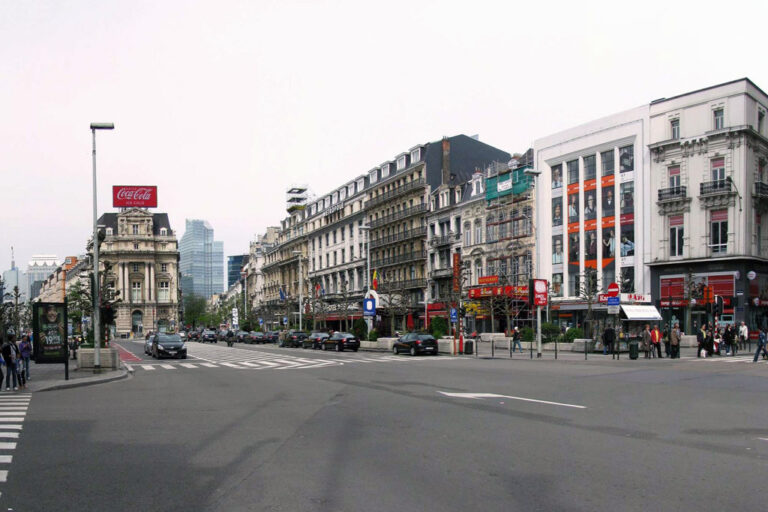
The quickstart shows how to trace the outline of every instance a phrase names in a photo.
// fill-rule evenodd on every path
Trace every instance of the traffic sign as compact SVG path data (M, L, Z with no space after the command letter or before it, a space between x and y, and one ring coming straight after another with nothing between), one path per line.
M609 296L607 299L607 304L609 307L612 306L619 306L620 304L620 296Z
M371 317L376 315L376 305L375 300L371 298L372 299L363 299L363 310L364 316L371 316Z
M619 314L619 306L617 305L613 306L608 306L607 310L607 314Z
M259 321L259 325L263 325L263 318L260 317L258 320Z
M283 324L286 325L288 324L288 318L289 317L285 316L283 318Z
M614 282L613 282L609 284L607 291L607 296L610 297L614 297L618 296L620 292L620 288L618 283Z
M450 311L450 319L452 323L457 323L458 321L458 316L456 308L451 308Z

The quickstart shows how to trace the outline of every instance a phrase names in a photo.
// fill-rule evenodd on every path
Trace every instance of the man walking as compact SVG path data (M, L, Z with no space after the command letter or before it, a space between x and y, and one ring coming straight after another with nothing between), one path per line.
M764 358L768 358L768 353L766 350L766 343L768 336L768 327L759 332L757 347L753 361L753 362L757 363L761 350L762 350Z
M738 342L740 350L746 350L747 346L747 341L749 337L749 330L746 325L744 321L742 321L738 333Z
M702 325L701 329L697 331L697 346L698 344L697 351L697 357L701 357L702 350L705 348L706 338L706 332L705 325Z
M646 324L645 328L642 333L642 337L643 349L645 353L645 357L646 359L650 358L653 349L651 345L652 345L652 339L650 329L650 325Z
M613 344L615 340L615 331L611 325L607 325L604 331L603 336L603 352L606 356L609 352L613 355Z
M514 330L512 338L513 343L512 350L513 354L515 350L515 347L519 348L520 352L520 353L524 353L522 348L520 338L521 340L520 330L516 327L514 327Z
M679 324L676 322L673 328L670 333L669 337L670 351L671 349L670 357L674 359L675 358L679 358L680 348L680 335Z
M661 345L661 332L657 324L656 324L651 332L651 337L652 345L651 350L655 352L658 358L662 358Z

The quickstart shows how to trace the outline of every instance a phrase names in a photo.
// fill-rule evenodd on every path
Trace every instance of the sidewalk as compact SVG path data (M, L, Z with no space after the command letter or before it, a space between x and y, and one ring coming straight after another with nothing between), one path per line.
M35 392L69 388L99 384L125 378L128 376L128 370L123 366L117 370L104 370L98 374L94 374L92 370L85 370L81 371L77 369L77 361L69 359L69 380L65 380L65 371L64 364L37 364L30 360L30 379L24 392ZM9 394L5 389L5 383L6 367L2 365L3 378L1 393Z

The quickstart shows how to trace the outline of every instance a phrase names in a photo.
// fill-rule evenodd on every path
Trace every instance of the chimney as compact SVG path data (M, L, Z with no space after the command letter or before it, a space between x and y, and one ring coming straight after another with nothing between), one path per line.
M442 142L442 179L441 184L446 185L450 183L450 176L451 172L450 165L450 143L447 137L443 137Z

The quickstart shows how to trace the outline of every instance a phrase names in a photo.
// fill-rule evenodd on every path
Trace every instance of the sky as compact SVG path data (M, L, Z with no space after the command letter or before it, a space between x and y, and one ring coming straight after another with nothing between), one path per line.
M464 133L511 153L526 151L534 139L652 101L747 76L768 91L768 70L763 61L768 2L733 1L708 8L706 2L604 2L416 1L199 1L151 0L0 1L0 270L10 269L12 245L17 265L23 269L33 254L81 255L92 230L93 203L91 122L113 122L116 130L97 132L98 214L112 210L112 185L158 185L158 212L167 212L179 240L188 218L209 220L227 255L245 253L255 236L286 217L285 192L292 184L305 184L319 197L413 146Z

